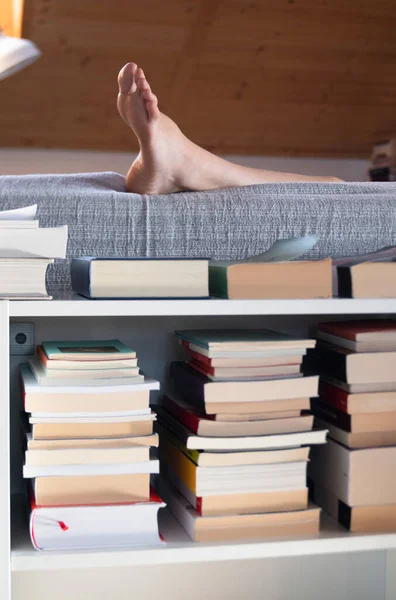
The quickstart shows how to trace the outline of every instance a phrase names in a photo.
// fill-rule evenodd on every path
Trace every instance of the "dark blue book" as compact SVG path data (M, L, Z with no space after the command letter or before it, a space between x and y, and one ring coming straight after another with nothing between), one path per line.
M208 280L208 270L209 260L205 258L184 259L180 258L105 258L84 257L72 259L71 269L72 291L91 299L168 299L209 298Z

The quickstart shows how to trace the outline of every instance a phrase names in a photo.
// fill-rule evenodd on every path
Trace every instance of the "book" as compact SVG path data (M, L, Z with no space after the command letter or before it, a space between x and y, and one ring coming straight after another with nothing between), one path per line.
M192 409L191 405L184 401L168 395L164 397L164 408L170 413L181 423L195 434L208 437L253 436L292 432L305 431L312 429L313 417L308 415L291 418L270 419L259 421L218 421L197 412ZM166 417L165 411L161 416Z
M320 381L322 381L345 391L350 394L384 393L388 392L392 392L396 391L396 382L380 383L355 383L351 384L331 376L322 373L320 376Z
M130 412L148 408L150 391L159 389L159 382L148 378L141 383L133 383L132 385L122 386L113 385L109 386L82 387L70 386L43 386L38 383L31 370L27 364L20 364L20 379L25 411L32 413L47 413L58 414L67 413L72 416L87 414Z
M340 380L350 384L388 384L396 382L396 352L372 352L358 353L322 342L315 350L319 372Z
M23 222L28 221L32 221L36 218L37 208L37 204L36 204L25 207L1 211L0 212L0 221L4 222L13 221L21 221Z
M0 259L13 258L27 259L32 258L65 258L68 238L68 229L67 225L58 227L46 228L31 227L26 225L19 229L5 227L1 227L0 243ZM34 223L34 221L19 221L22 223ZM10 220L5 223L10 223Z
M257 413L219 413L212 415L204 415L207 417L211 417L214 421L225 422L255 421L278 419L287 418L294 418L298 417L303 416L302 410L285 410L283 411L272 411Z
M271 418L271 414L278 411L282 412L310 410L310 400L307 396L306 398L299 398L280 400L274 400L259 402L215 402L208 405L206 414L216 415L216 420L220 420L224 415L228 415L229 420L233 420L234 415L238 420L242 414L248 414L252 418L261 414L267 413L269 416L264 418ZM198 408L203 414L205 407ZM191 401L188 397L187 399Z
M321 446L316 446L311 449L310 460L308 464L308 475L314 481L325 487L343 502L350 506L361 506L373 504L383 505L396 503L396 487L394 483L394 476L396 465L396 447L350 449L329 438L328 443Z
M356 393L350 393L334 385L321 381L319 385L319 396L321 400L338 410L351 415L370 413L391 413L396 410L396 392L378 392Z
M116 370L122 368L137 367L137 358L112 358L109 360L104 359L100 360L86 359L79 360L77 359L73 360L49 359L46 354L42 346L38 346L36 351L41 361L46 368L51 371L54 370L67 370L71 369L74 371L83 371L87 369L92 370L112 369Z
M135 374L127 375L120 375L114 378L109 370L99 372L102 377L98 377L98 371L93 371L94 377L87 379L84 375L82 371L77 373L77 377L69 377L65 371L61 371L61 376L55 378L52 371L48 370L49 375L47 375L47 371L36 354L29 361L29 365L32 372L39 385L46 386L55 386L59 387L66 386L85 387L104 386L117 386L132 385L144 382L144 376L141 374L136 374L136 369L130 369Z
M163 483L161 487L161 495L165 500L170 511L192 539L197 542L204 542L225 541L271 537L278 537L300 535L313 535L319 533L320 508L311 506L307 510L271 513L222 515L214 516L201 516L175 488L168 483Z
M0 214L0 229L10 229L12 230L17 229L21 230L32 229L37 229L39 226L39 221L35 219L36 220L8 219L2 219Z
M26 450L61 450L74 449L81 450L106 449L137 448L143 446L146 453L148 447L158 447L159 439L157 434L119 438L70 438L48 439L33 439L32 434L28 432L25 437L26 445Z
M307 350L294 350L278 352L277 354L268 354L268 356L245 358L240 356L221 358L210 358L198 351L192 350L189 343L185 342L183 347L192 362L193 360L211 368L245 368L279 366L292 365L301 365L303 358Z
M389 432L396 431L396 412L374 413L348 414L324 402L315 399L312 406L313 413L323 420L333 424L347 432L356 433L382 432L387 431Z
M99 504L122 504L132 502L150 500L150 473L144 473L133 474L92 475L88 476L75 475L71 476L61 476L39 477L32 480L33 491L37 505L44 506L86 505Z
M105 258L84 257L72 259L71 270L72 287L75 292L92 299L100 298L204 298L209 296L208 283L208 259L160 258Z
M369 448L393 446L396 445L396 431L388 431L352 433L338 427L321 417L315 416L314 423L314 427L325 428L328 430L328 437L351 449Z
M346 321L326 323L322 323L318 324L318 330L317 334L319 339L332 344L357 352L396 351L396 321L388 319L374 320L369 320Z
M248 352L264 352L271 353L275 351L295 350L304 351L308 348L314 348L317 340L294 337L281 332L265 329L210 329L208 330L179 330L175 331L175 335L178 340L188 343L190 347L194 350L198 349L202 355L206 350L206 354L209 358L222 357L227 357L226 352L232 352L234 359L238 357L239 353Z
M231 368L225 367L210 367L196 360L191 360L187 363L194 369L206 376L213 381L241 380L264 379L270 379L293 375L295 376L300 375L300 365L283 365L275 366L253 367L235 367Z
M71 465L92 465L140 463L149 461L150 450L149 447L137 446L116 446L113 441L113 447L96 448L90 447L77 447L53 449L27 449L25 453L25 465L29 467L35 467Z
M302 461L308 461L309 447L299 447L273 450L245 451L238 452L238 451L215 452L195 450L188 449L184 443L168 429L165 426L157 425L158 430L162 436L167 438L192 461L197 465L203 467L210 466L214 467L221 466L229 466L251 464L263 464Z
M81 418L75 418L68 421L61 418L57 421L40 418L30 423L32 438L36 440L44 440L51 439L55 440L72 438L76 439L97 438L129 438L135 436L151 436L153 432L153 419L141 420L134 420L130 418L123 419L109 418L104 417L93 420L81 420Z
M308 502L308 490L305 485L300 489L273 491L244 493L198 496L186 485L165 462L161 467L161 479L172 484L198 513L203 516L212 515L245 514L273 512L283 512L291 510L303 510L307 508Z
M72 464L30 465L25 463L23 470L23 477L26 478L66 477L71 476L79 477L101 475L99 476L113 475L136 474L146 473L159 474L159 460L152 459L147 461L130 463L100 464L91 463L85 464Z
M260 449L269 449L282 448L325 443L327 431L312 431L308 430L295 433L291 433L264 435L237 437L220 437L198 436L182 424L167 411L161 407L156 407L157 413L159 420L159 424L169 428L174 435L178 436L189 449L208 450L222 450L226 451ZM310 419L308 429L310 429Z
M396 504L380 505L350 506L343 502L328 490L324 487L309 479L310 496L314 503L318 505L333 518L348 530L352 532L379 533L396 532Z
M233 465L229 466L201 467L197 465L173 443L169 437L160 435L159 453L161 464L161 469L171 469L186 486L197 496L249 493L298 489L305 488L307 461L296 461L288 463Z
M363 263L353 264L346 266L340 266L337 268L338 280L338 293L340 297L349 298L392 298L396 297L396 262L365 262Z
M131 503L120 505L86 506L38 506L32 498L30 518L30 535L34 548L38 550L77 551L93 549L122 548L163 545L163 542L158 531L158 511L165 505L157 495L152 490L148 501Z
M32 359L36 366L42 377L60 380L65 379L105 379L127 377L135 377L139 375L139 367L128 365L124 367L118 366L118 361L108 361L109 367L98 368L102 361L97 361L91 364L97 365L92 369L86 366L84 362L78 362L74 363L70 361L64 361L63 363L69 366L58 369L56 365L62 361L48 361L42 360L43 351L37 353ZM50 369L45 365L53 362ZM74 364L78 365L78 368L74 369ZM85 366L84 370L80 366Z
M210 407L212 403L219 404L245 401L249 403L279 400L284 400L316 396L318 392L318 376L247 381L228 381L214 382L182 362L172 362L170 366L170 375L174 389L178 395L186 397L201 411L210 414L216 412Z
M332 298L332 267L331 258L321 260L278 262L210 262L209 267L209 289L212 296L221 298L238 299L276 299L303 298Z
M136 359L136 352L117 339L110 340L68 341L45 341L41 344L48 359L52 360L69 361L82 361L89 360L94 361L128 359Z
M44 258L25 259L23 258L0 258L0 299L16 299L20 298L29 299L50 299L51 297L47 294L45 278L48 265L52 264L55 260Z

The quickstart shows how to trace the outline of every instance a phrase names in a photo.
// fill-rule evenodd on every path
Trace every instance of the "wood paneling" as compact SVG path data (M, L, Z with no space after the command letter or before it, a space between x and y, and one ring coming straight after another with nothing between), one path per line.
M0 146L13 146L123 150L136 149L134 138L118 116L115 105L117 72L126 61L133 60L143 66L162 107L194 141L215 152L301 156L368 156L373 141L396 131L396 0L247 0L73 0L25 0L23 35L35 41L43 53L42 58L28 69L0 83Z

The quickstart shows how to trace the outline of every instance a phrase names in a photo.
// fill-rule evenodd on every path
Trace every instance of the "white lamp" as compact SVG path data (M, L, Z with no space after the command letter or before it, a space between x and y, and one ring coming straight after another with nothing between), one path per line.
M5 78L19 71L37 60L41 56L41 52L34 43L28 40L24 39L6 36L0 30L0 80Z

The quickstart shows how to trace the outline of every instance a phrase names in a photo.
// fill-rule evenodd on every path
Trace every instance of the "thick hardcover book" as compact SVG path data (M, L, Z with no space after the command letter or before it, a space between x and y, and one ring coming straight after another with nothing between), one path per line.
M72 259L71 270L72 287L75 292L91 299L134 299L195 298L208 298L209 294L208 281L208 259L160 258L106 258L82 257Z

